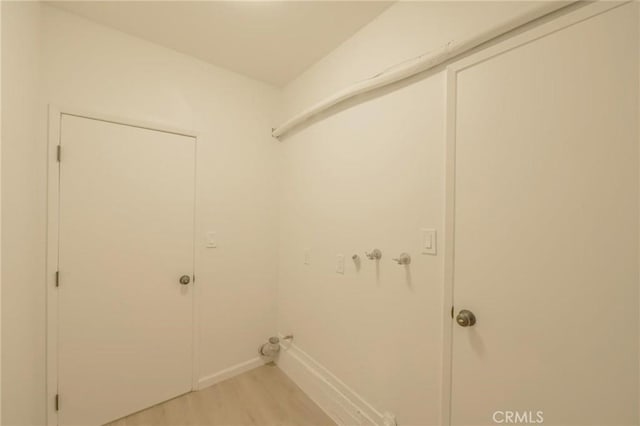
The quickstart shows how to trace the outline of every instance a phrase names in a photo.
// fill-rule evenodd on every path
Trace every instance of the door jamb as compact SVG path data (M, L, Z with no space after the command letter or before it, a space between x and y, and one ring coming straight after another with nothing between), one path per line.
M46 425L51 426L58 425L58 412L56 408L56 396L58 392L58 288L56 284L56 274L58 270L59 250L59 217L60 167L57 157L57 151L61 141L61 115L69 115L124 125L186 136L194 138L194 186L193 261L192 272L195 278L197 261L196 236L199 219L197 211L197 158L199 133L195 131L183 129L159 123L120 117L74 108L65 108L49 103L48 108L47 190L47 212L46 275L45 279L46 290ZM199 304L201 289L193 279L192 312L192 357L191 386L193 391L198 388L199 376L199 345L200 325Z
M446 68L446 79L445 170L445 228L444 249L443 340L441 402L440 425L451 425L452 410L453 340L453 329L454 285L455 251L455 170L457 74L462 71L475 65L579 23L631 2L593 2L535 27L522 33L518 34L478 51L450 64Z

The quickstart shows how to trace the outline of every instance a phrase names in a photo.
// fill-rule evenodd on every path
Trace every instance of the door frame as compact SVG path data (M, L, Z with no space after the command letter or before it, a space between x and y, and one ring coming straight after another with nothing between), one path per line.
M441 402L440 425L451 425L452 403L453 344L454 280L455 256L455 173L456 125L457 73L480 63L579 23L631 2L631 0L621 2L598 2L588 3L548 21L549 17L542 17L542 23L530 29L512 36L504 40L462 58L448 65L445 72L446 87L445 128L445 226L444 250L443 339Z
M197 172L198 132L174 127L160 123L114 116L75 108L61 107L57 105L48 104L47 192L47 227L46 260L46 345L46 424L50 426L58 425L58 415L55 398L58 391L58 287L56 287L56 273L58 269L59 249L59 205L60 183L60 164L57 158L57 148L61 141L61 120L63 115L67 115L106 122L185 136L194 138L194 184L193 261L192 271L195 278L197 264L196 235L199 218L197 212L198 201L197 196ZM194 277L192 297L192 349L191 390L197 390L199 377L199 345L200 317L199 312L200 286L196 285Z

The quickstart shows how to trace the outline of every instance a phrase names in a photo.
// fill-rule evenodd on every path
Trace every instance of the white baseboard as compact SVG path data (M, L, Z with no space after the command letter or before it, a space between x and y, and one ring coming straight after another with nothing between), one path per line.
M385 417L328 370L295 345L283 342L276 364L295 383L323 410L340 426L365 425L377 426L385 424Z
M200 378L198 382L198 390L208 387L250 370L264 365L264 361L260 357L256 357L247 361L240 363L211 375Z

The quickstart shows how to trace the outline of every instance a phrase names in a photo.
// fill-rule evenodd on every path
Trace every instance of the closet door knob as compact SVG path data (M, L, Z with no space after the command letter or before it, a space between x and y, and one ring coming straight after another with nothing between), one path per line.
M181 285L187 285L190 283L191 279L189 275L184 275L180 277L179 281Z
M461 310L457 316L456 321L461 327L465 327L472 326L476 323L476 318L472 311L466 310Z

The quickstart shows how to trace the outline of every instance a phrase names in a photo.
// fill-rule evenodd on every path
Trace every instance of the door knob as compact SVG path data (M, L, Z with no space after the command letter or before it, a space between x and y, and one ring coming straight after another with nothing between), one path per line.
M191 279L189 275L184 275L180 277L179 281L181 285L187 285L190 283Z
M474 314L470 311L468 310L461 310L457 316L456 321L460 326L464 327L473 326L476 322L476 318Z

